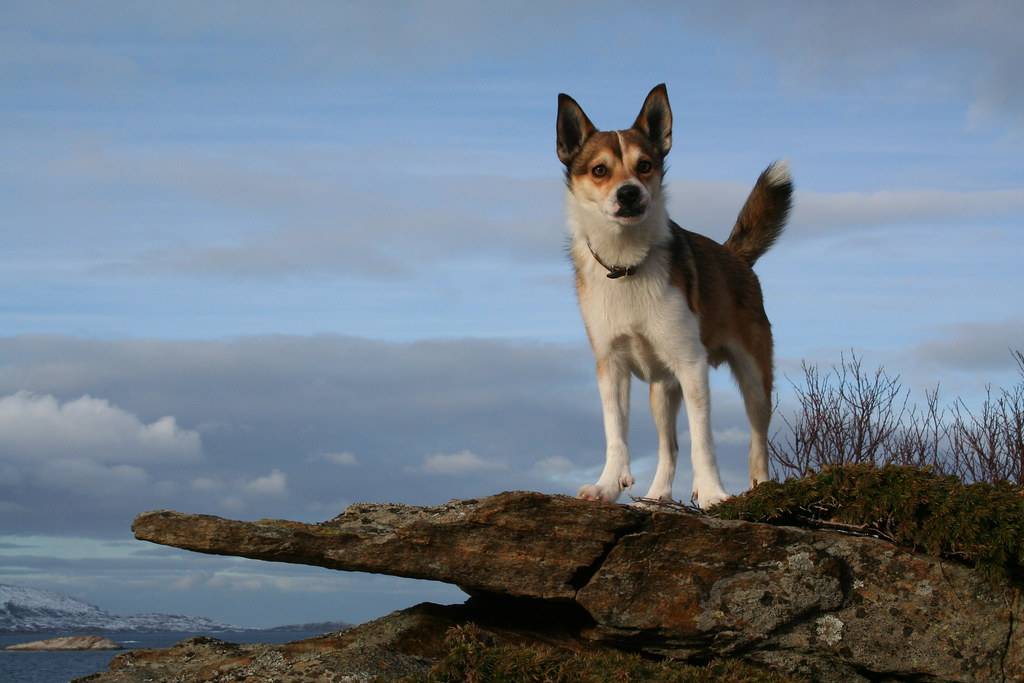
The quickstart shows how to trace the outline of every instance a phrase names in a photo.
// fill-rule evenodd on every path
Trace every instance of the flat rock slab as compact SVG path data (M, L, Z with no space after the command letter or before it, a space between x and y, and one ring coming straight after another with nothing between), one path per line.
M890 680L1024 681L1024 607L1015 588L990 582L962 565L912 553L877 539L713 518L664 510L591 503L561 496L514 492L477 500L455 501L436 507L359 504L321 525L269 520L246 522L166 511L140 514L133 527L138 538L197 551L441 581L455 584L480 599L516 601L556 605L577 610L578 636L607 645L686 659L705 659L713 655L739 657L823 681Z
M471 594L480 592L549 599L573 599L578 588L589 578L591 566L602 558L623 534L640 527L649 515L620 505L597 505L567 497L518 492L477 500L454 501L434 508L389 504L356 504L332 520L315 525L281 520L242 522L204 515L188 515L171 511L148 512L137 517L132 528L137 538L195 551L439 581L455 584Z

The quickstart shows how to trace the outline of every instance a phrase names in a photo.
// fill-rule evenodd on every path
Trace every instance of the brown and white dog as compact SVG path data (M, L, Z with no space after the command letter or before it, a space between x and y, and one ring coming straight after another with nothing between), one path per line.
M724 245L680 227L667 216L663 180L665 158L671 147L672 115L664 83L652 89L631 129L598 132L576 101L564 94L558 95L557 152L566 169L567 213L579 306L596 362L607 446L605 467L597 482L580 488L579 497L614 502L634 481L630 470L627 434L631 373L650 383L651 409L659 437L657 470L646 498L671 500L677 453L676 420L681 402L685 401L690 433L694 499L704 508L729 497L722 486L715 455L710 418L709 368L727 361L741 389L751 427L749 474L751 486L768 479L767 435L772 406L773 346L770 324L764 311L761 289L752 266L782 233L791 204L792 182L785 162L771 164L759 177Z

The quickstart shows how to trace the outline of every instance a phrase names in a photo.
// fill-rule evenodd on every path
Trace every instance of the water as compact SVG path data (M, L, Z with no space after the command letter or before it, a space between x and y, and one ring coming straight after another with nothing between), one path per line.
M40 632L28 634L16 634L0 633L0 683L65 683L72 679L105 670L113 657L125 651L8 652L2 649L9 645L69 635L81 635L64 632ZM280 643L312 637L321 632L229 631L213 633L172 632L168 633L99 633L131 649L168 647L182 640L199 635L207 635L223 640L240 643L256 642L267 643Z

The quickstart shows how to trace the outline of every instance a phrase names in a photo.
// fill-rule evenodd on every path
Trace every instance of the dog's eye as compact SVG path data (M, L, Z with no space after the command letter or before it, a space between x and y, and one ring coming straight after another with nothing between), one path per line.
M605 177L608 173L608 169L606 165L602 164L598 164L592 168L592 173L596 178Z
M653 167L652 163L649 160L643 159L638 162L637 167L637 171L642 174L649 173Z

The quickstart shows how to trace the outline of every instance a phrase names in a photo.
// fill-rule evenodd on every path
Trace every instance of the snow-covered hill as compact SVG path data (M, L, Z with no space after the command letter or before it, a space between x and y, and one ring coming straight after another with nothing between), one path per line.
M200 617L162 614L145 614L130 616L113 615L93 605L57 592L4 584L0 584L0 631L34 632L39 631L170 631L199 632L229 630L244 630Z

